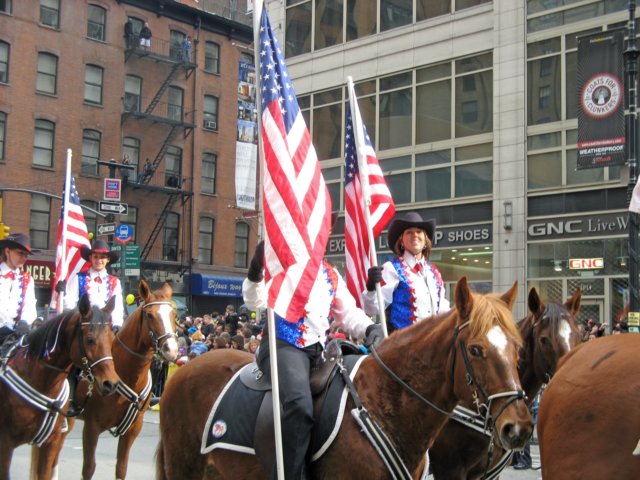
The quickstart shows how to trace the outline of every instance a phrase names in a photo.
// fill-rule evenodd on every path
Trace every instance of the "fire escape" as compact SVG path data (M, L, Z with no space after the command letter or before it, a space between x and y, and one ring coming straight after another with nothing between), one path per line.
M190 113L191 121L187 121L188 114L183 113L182 105L161 102L172 83L180 75L184 75L187 80L194 72L197 66L189 60L183 59L180 47L154 38L151 49L146 49L136 46L125 51L125 63L136 59L142 66L150 62L160 65L166 65L166 75L146 108L142 107L140 98L131 97L125 94L123 113L120 118L123 130L127 122L137 121L154 128L154 133L166 131L151 163L153 168L145 170L145 174L138 181L131 184L132 188L166 195L166 200L151 233L141 249L142 268L162 268L172 270L182 274L190 270L191 260L190 250L185 245L191 242L189 229L185 228L186 210L190 206L193 195L185 181L182 172L173 172L177 175L166 175L165 181L154 181L154 177L163 175L159 171L166 153L174 140L181 134L186 140L196 126L193 120L194 111ZM183 240L181 253L176 252L168 257L163 253L159 260L153 256L154 246L178 200L183 211L181 228Z

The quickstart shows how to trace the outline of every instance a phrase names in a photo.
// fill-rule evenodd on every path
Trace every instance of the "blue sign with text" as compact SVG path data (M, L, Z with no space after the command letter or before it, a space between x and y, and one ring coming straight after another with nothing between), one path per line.
M121 224L117 227L115 235L119 240L125 241L129 239L133 236L133 229L130 225L126 224Z

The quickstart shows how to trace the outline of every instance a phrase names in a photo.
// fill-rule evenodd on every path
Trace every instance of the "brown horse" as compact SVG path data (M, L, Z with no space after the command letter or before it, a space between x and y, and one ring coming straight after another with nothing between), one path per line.
M584 343L563 359L561 367L547 387L540 403L538 430L543 478L558 480L578 478L582 480L621 479L639 478L640 472L640 409L638 403L640 396L640 372L638 365L640 346L640 335L631 334L603 337Z
M544 304L539 297L536 289L532 288L529 293L528 302L529 314L517 324L524 341L517 370L530 406L543 384L547 383L554 374L561 357L580 343L581 339L576 319L580 307L581 293L579 289L563 304L554 303ZM440 433L429 453L432 471L435 479L461 480L466 479L495 478L506 465L505 450L494 444L490 453L491 437L455 420L450 420ZM490 470L502 459L504 463L493 472ZM470 405L463 405L469 409L474 408Z
M380 361L369 355L362 363L353 380L362 403L370 415L392 441L408 471L414 471L424 454L447 419L447 415L460 400L470 400L472 396L479 398L495 418L495 430L498 441L507 448L521 448L532 432L532 420L524 401L517 374L517 353L522 342L510 312L516 297L517 283L503 296L471 294L466 279L462 278L456 286L455 308L427 322L419 322L408 328L397 331L381 342L376 350ZM242 367L252 361L253 356L239 351L214 350L193 360L176 372L167 384L161 400L160 415L161 437L157 453L157 479L250 478L268 478L269 474L253 456L238 452L216 449L205 455L200 454L202 434L209 411L229 379ZM388 478L389 474L383 462L351 416L344 415L339 433L323 455L310 465L310 478ZM351 410L355 403L349 398L346 410ZM182 427L176 429L175 422L178 417Z
M126 320L117 335L112 347L115 368L121 380L116 397L106 398L100 395L86 395L86 388L79 384L77 391L78 404L84 407L84 411L79 417L84 419L83 440L83 461L82 478L88 480L93 476L96 466L95 455L99 434L108 429L115 437L119 435L115 479L125 479L130 449L142 428L144 415L149 406L151 385L150 368L154 353L159 351L167 361L175 361L179 352L175 333L177 312L172 301L172 289L166 282L162 288L152 292L145 281L141 279L138 293L143 302Z
M91 306L87 296L83 296L76 310L67 311L53 319L47 321L30 333L22 343L18 344L14 354L0 366L0 480L8 479L13 451L17 446L28 442L34 444L34 450L41 454L38 461L32 463L32 474L41 480L51 478L57 455L49 449L52 443L62 442L61 424L69 395L67 377L72 364L82 369L84 377L93 380L92 384L105 396L114 392L119 381L111 356L111 345L113 338L109 319L115 303L110 301L103 310Z

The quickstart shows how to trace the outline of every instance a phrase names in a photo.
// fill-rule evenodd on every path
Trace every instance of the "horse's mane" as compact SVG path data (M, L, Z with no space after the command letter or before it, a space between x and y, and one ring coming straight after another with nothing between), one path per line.
M29 333L26 339L28 346L28 355L39 358L46 356L50 349L56 346L60 330L64 331L69 320L73 317L74 313L80 314L77 310L67 310L54 318L46 321L35 330Z
M521 346L522 340L520 333L513 319L511 311L496 293L483 294L473 294L473 307L470 314L469 323L471 337L486 336L490 329L497 323L505 332L516 340L518 349Z

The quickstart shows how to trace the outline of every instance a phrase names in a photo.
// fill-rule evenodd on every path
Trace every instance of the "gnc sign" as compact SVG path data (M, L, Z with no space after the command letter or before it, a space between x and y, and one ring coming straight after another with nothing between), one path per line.
M604 268L604 262L603 258L589 258L585 259L569 259L569 269L583 270L584 269L600 269Z

